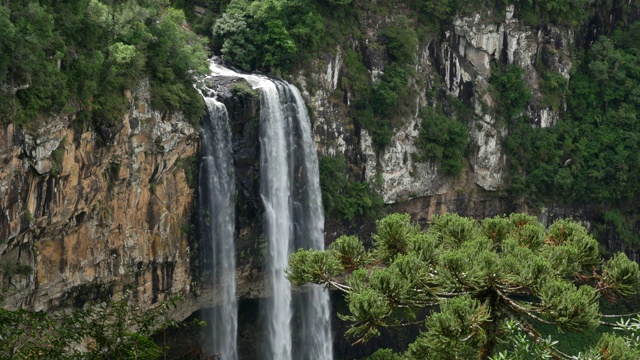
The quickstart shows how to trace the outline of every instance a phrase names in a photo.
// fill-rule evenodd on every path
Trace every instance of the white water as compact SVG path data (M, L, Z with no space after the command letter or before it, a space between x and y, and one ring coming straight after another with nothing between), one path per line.
M289 85L289 89L295 98L297 116L301 130L301 139L303 163L306 168L305 175L306 184L304 198L305 230L301 237L300 247L320 250L324 249L324 217L319 178L319 169L315 142L313 140L310 122L305 105L300 93L296 87ZM305 341L300 350L300 359L312 360L316 359L331 360L333 354L330 317L330 301L328 291L318 285L311 285L307 293L303 294L302 319L302 330Z
M313 360L332 360L332 346L329 297L328 292L318 286L309 286L296 300L292 300L291 287L283 272L288 266L288 256L294 248L324 249L323 225L324 221L320 190L316 147L312 137L310 120L300 93L293 85L262 76L237 73L211 62L211 71L214 76L242 77L254 88L260 91L261 121L260 128L261 162L260 169L261 195L265 209L265 233L268 242L267 273L272 295L264 312L267 318L268 348L265 358L280 360L298 359ZM293 346L293 334L299 343ZM292 330L292 325L301 327Z
M235 179L233 169L231 146L231 136L227 111L224 105L213 98L214 94L205 94L204 98L208 109L208 115L203 123L202 160L200 178L200 204L204 207L201 221L212 246L214 287L221 297L220 305L214 308L211 320L212 330L211 347L214 353L219 354L221 359L233 360L237 358L236 340L237 332L237 316L238 308L235 294L236 284L236 273L234 235L235 220L233 196L235 191Z

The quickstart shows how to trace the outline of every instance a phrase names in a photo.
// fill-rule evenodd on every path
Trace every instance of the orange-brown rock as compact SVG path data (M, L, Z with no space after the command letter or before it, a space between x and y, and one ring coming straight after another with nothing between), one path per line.
M187 182L187 167L177 160L197 155L199 138L197 130L179 114L162 114L149 108L148 86L143 85L129 97L131 110L123 116L121 128L107 145L93 130L77 131L71 124L74 115L51 118L35 133L28 133L11 125L0 126L0 283L4 308L26 307L35 310L48 310L58 306L79 305L90 299L131 289L134 298L143 308L161 300L169 294L185 294L190 290L191 278L189 270L190 258L187 235L194 190Z

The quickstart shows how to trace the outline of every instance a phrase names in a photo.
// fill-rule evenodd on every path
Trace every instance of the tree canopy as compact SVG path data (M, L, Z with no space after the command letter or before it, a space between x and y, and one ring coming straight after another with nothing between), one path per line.
M612 300L636 294L640 286L640 272L636 263L620 252L606 261L601 257L597 242L581 224L570 220L558 220L547 229L533 216L518 213L507 216L498 216L480 221L452 214L435 216L427 232L410 222L410 215L392 214L378 221L376 233L372 235L373 248L368 250L356 236L341 236L326 250L299 250L291 255L287 275L290 281L297 285L316 283L345 292L350 313L338 315L351 323L348 333L362 343L380 334L380 329L406 326L410 324L422 324L426 327L402 356L407 359L484 359L495 353L498 342L508 334L507 325L530 338L533 344L544 344L534 324L538 323L554 325L563 331L590 331L602 325L599 299ZM639 355L616 335L608 335L601 343L603 348L623 346L626 353ZM553 348L552 343L547 347L550 354L562 358L563 354Z
M0 7L0 124L12 122L25 127L35 124L39 118L51 113L62 114L76 113L79 120L87 120L98 129L116 126L129 104L123 91L136 89L142 79L148 79L151 85L152 105L161 111L182 111L194 122L199 120L205 110L202 101L192 85L196 77L207 72L206 54L203 41L188 29L183 11L171 8L169 0L156 1L140 0L115 1L85 0L64 2L12 0Z

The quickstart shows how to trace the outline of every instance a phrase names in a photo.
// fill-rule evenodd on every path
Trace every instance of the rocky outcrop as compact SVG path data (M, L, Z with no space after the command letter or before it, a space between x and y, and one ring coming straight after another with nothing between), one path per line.
M553 126L564 106L551 108L543 104L540 86L541 76L539 69L556 72L567 78L572 67L570 51L575 35L569 30L549 25L539 29L524 26L514 15L514 6L508 6L504 14L481 13L466 17L457 16L449 27L445 27L440 37L420 45L415 57L416 74L408 86L416 89L410 103L415 105L415 115L404 117L402 123L395 128L391 144L383 149L375 149L368 133L354 124L349 116L348 107L352 100L350 94L339 87L341 76L346 69L343 59L345 49L351 49L363 55L363 64L368 64L371 77L376 80L384 70L385 53L380 53L377 43L388 18L366 17L367 23L361 25L365 30L365 40L353 40L344 48L340 47L335 51L316 61L303 73L296 77L315 116L315 130L320 153L332 156L342 154L362 170L362 178L375 184L388 205L419 197L439 195L456 191L472 191L474 184L487 191L496 191L505 188L506 170L502 139L508 133L505 124L496 119L493 109L495 103L489 88L491 73L499 63L515 64L524 69L526 85L533 91L533 98L525 112L539 127ZM467 154L468 166L459 179L442 174L437 163L421 160L416 142L421 126L417 111L424 106L434 106L433 99L426 95L438 94L437 102L449 97L458 99L471 108L474 115L469 124L470 145Z
M133 93L127 92L131 109L123 116L122 125L113 135L111 142L105 144L95 131L79 129L74 114L47 120L36 132L27 132L10 125L0 128L0 160L3 164L0 170L0 257L3 306L9 308L24 307L36 310L45 310L68 305L82 305L85 301L130 290L134 298L143 308L163 299L168 294L184 294L190 291L189 250L187 240L194 189L193 182L199 142L197 129L178 114L162 114L149 108L148 84L144 84Z

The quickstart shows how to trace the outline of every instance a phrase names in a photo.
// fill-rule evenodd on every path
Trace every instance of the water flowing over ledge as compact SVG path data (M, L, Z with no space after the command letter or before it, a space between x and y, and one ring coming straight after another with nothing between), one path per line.
M231 148L231 136L227 111L224 105L215 99L215 93L207 92L202 94L207 105L207 115L203 121L202 162L200 173L199 189L201 209L199 216L202 228L206 230L204 234L212 245L213 267L213 279L222 299L220 306L216 307L209 320L213 324L212 343L212 348L226 359L233 360L237 358L236 340L237 334L237 318L238 306L235 293L236 287L236 271L234 237L235 226L234 200L235 184Z
M260 194L264 208L264 232L268 244L265 271L266 285L272 296L261 305L267 337L261 358L278 359L329 360L333 358L329 296L326 290L318 286L309 286L300 296L292 297L290 284L283 274L288 265L288 256L296 248L324 249L324 220L319 182L318 163L315 144L311 132L311 123L303 100L297 88L286 82L259 75L237 73L212 61L210 66L212 77L244 78L252 88L260 92ZM223 351L236 356L235 344L236 336L222 335L237 328L237 324L227 326L226 321L237 321L237 316L225 318L227 311L237 311L237 304L225 295L223 301L230 303L223 304L215 311L213 327L222 326L214 336L224 336L228 340L214 339L214 345L224 358L228 358ZM217 263L224 258L234 258L216 252L217 248L229 250L223 245L214 243L214 267L226 274L228 263ZM213 285L227 294L234 282L214 276L221 283ZM217 147L227 147L226 151L231 152L229 140L219 140L216 136ZM210 231L214 234L219 234L225 225L221 224ZM233 350L223 347L222 341L233 342ZM230 173L227 168L218 170L225 172L217 181L221 180ZM229 130L217 129L219 133L227 135ZM211 112L211 105L218 102L206 100ZM227 188L229 194L234 194L232 188Z

